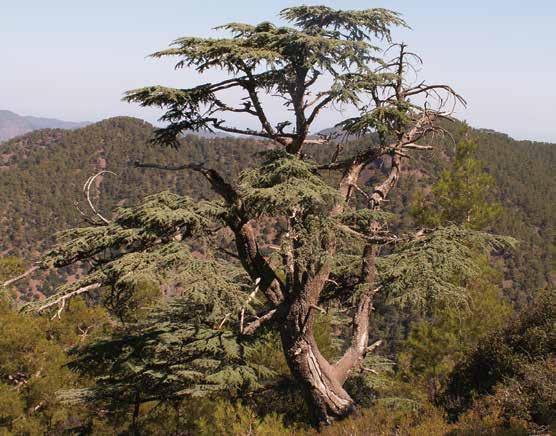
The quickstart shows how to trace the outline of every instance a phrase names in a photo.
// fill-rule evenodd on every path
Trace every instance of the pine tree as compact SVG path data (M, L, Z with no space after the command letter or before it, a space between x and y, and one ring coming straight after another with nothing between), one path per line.
M136 167L189 172L204 177L218 198L200 201L166 192L148 197L140 206L118 209L110 220L98 214L89 227L67 230L42 262L41 267L60 267L87 260L91 266L89 273L76 282L63 285L55 295L37 305L38 312L61 308L70 297L99 289L115 298L132 292L141 283L152 283L168 294L179 294L128 333L88 348L82 365L110 369L96 390L72 394L97 400L116 395L131 404L154 398L164 399L254 390L270 373L249 358L260 333L270 329L279 333L285 360L319 425L347 416L357 407L343 383L363 366L366 357L380 342L369 345L369 326L375 294L382 292L390 302L423 310L436 301L465 302L465 289L452 281L453 277L471 277L481 271L473 253L506 247L508 240L472 230L450 227L420 235L395 235L387 230L391 215L382 210L411 153L432 149L431 139L442 131L437 122L451 114L443 109L464 100L447 85L411 84L405 74L421 59L402 44L394 44L386 51L379 46L391 43L390 27L405 24L398 14L384 9L341 11L322 6L302 6L285 9L280 15L291 27L279 27L267 22L254 25L231 23L219 28L231 32L231 37L214 39L193 37L179 38L170 48L153 54L154 58L178 57L177 68L193 68L200 74L213 69L228 73L228 79L183 89L154 86L128 92L125 100L164 109L161 121L167 124L155 132L154 142L179 147L182 132L205 130L253 136L261 140L262 164L254 164L234 180L227 180L204 162L179 162L172 166L139 162ZM335 140L331 137L312 138L309 131L326 106L351 106L357 115L339 124L345 134L366 136L365 146L351 154L342 153L341 137L331 162L317 165L306 154L308 144L319 146ZM317 313L329 310L343 317L343 331L352 330L336 362L323 357L315 338L314 326ZM373 187L360 187L363 171L377 160L385 162L385 176ZM292 116L269 115L263 96L281 99ZM238 114L259 123L258 130L229 125L230 116ZM278 233L274 241L263 240L258 233L261 223L270 221ZM246 95L239 103L226 101L226 92L231 89ZM220 244L227 238L233 242L233 250Z
M494 178L484 170L484 165L476 156L478 144L470 135L466 126L461 139L456 145L455 154L451 167L443 172L438 182L433 185L429 199L420 197L414 206L412 213L421 225L434 226L453 224L464 226L468 228L481 230L489 227L501 213L501 205L493 200L494 196Z
M454 367L475 347L491 333L503 327L513 313L509 303L504 300L497 285L500 281L500 275L494 272L485 259L484 271L480 277L465 284L469 297L469 306L465 308L441 305L434 308L430 316L411 325L411 329L398 357L399 374L403 380L424 391L431 402L437 403L439 395L445 388Z
M483 272L475 279L461 284L469 290L469 304L467 308L457 308L441 304L434 308L429 316L411 326L411 330L403 346L404 351L399 355L401 372L406 380L424 385L430 401L436 401L438 394L443 390L451 372L457 363L485 336L496 329L501 327L511 314L511 307L503 298L497 283L501 283L501 277L489 264L489 260L483 257ZM463 126L461 134L461 139L456 145L452 163L449 169L443 171L438 182L434 184L428 197L419 196L411 211L418 225L432 227L456 225L466 228L485 231L492 224L501 211L501 206L492 200L495 187L493 177L484 171L482 162L476 158L477 142L470 136L468 126ZM481 259L481 253L477 253L477 259Z
M86 384L86 380L80 379L66 367L68 357L65 350L78 344L87 342L101 333L107 320L103 309L87 307L79 298L72 301L71 308L62 319L53 320L19 312L13 303L1 296L0 301L0 398L0 434L59 434L65 431L78 430L79 425L88 419L86 408L65 407L58 399L56 393L61 389L68 389ZM0 278L21 268L22 260L12 257L0 258Z

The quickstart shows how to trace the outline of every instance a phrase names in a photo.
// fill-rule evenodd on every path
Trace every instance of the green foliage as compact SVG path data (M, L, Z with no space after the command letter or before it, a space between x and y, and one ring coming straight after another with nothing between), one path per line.
M66 317L62 320L49 320L19 313L4 301L0 302L0 387L0 432L8 434L58 434L88 416L84 410L64 407L56 397L56 391L79 386L87 382L80 379L65 366L67 362L66 348L87 342L104 331L106 318L102 310L88 308L82 301L76 300L71 303Z
M13 256L6 256L4 257L0 257L0 282L3 282L20 274L24 271L24 263L23 259Z
M193 236L198 236L206 231L206 227L210 224L209 215L215 208L207 202L194 203L189 197L183 197L167 192L163 192L146 198L144 203L136 207L118 209L112 222L106 225L100 225L73 229L62 232L58 235L58 239L70 241L59 245L46 254L45 261L47 266L63 266L73 263L78 260L96 255L106 250L137 251L150 248L162 241L169 241L178 235L182 238Z
M556 348L555 318L556 314L556 300L554 291L540 293L534 303L523 311L517 319L504 328L493 333L479 343L476 349L469 354L455 369L450 378L445 394L445 403L452 416L458 415L472 407L487 409L485 415L492 414L499 415L502 423L509 424L512 418L520 419L532 425L555 425L554 369L554 355ZM472 406L475 399L479 402Z
M291 434L295 434L294 428L286 428L282 422L281 417L275 414L267 415L263 417L258 416L255 411L239 403L233 404L221 401L214 403L212 411L197 422L197 430L196 434L206 436L218 435L227 436L246 434L264 436L278 436Z
M197 162L210 161L212 167L226 177L234 176L246 167L259 147L257 143L243 139L225 138L223 142L192 136L182 139L184 149L179 152L170 149L162 150L149 144L153 131L152 125L138 119L119 117L102 121L75 131L41 130L2 144L0 159L4 168L0 175L0 202L3 206L0 210L0 221L1 247L25 258L37 258L37 252L43 252L53 244L55 233L84 224L75 203L83 199L82 187L87 178L106 167L119 176L107 175L97 178L98 185L91 189L91 198L96 208L110 219L110 212L122 206L132 206L143 202L146 196L170 190L182 197L191 197L195 200L213 198L214 194L204 179L181 172L160 172L135 168L130 162L141 161L151 161L166 164L184 161ZM87 212L88 206L80 204L80 210ZM168 197L168 209L172 208L172 200Z
M394 126L399 125L403 126L410 124L411 120L409 113L411 106L408 104L398 103L394 106L384 107L377 107L361 116L345 120L339 125L347 132L354 134L369 134L373 133L378 134L380 138L387 138L393 130ZM394 86L397 76L390 74L384 74L374 78L369 82L375 85L378 83L390 86ZM369 79L364 81L365 86L368 85Z
M284 133L284 128L290 125L289 121L275 127L271 126L256 96L257 91L291 97L288 103L299 113L301 106L296 95L313 85L316 79L325 72L332 76L334 84L328 90L319 94L327 97L329 103L358 103L364 87L362 82L372 80L376 75L367 64L381 61L372 55L378 48L369 41L383 39L390 41L390 27L406 24L398 14L385 9L369 9L361 11L340 11L325 7L302 7L285 8L280 15L287 23L292 23L294 27L279 27L269 22L252 25L241 23L230 23L216 28L231 32L230 38L210 38L188 37L177 39L170 48L150 55L155 58L178 57L176 68L192 67L201 74L212 68L224 70L234 78L218 83L208 83L188 89L175 89L158 86L147 87L130 91L126 95L126 100L139 103L143 106L156 106L166 110L161 120L169 123L168 127L157 129L154 140L161 143L177 145L176 139L183 130L211 130L250 134L266 138L275 138ZM228 127L224 116L225 112L240 112L256 116L260 119L263 131ZM252 100L239 109L225 103L220 95L221 91L235 87L246 91ZM296 133L286 133L291 138L306 133L315 116L303 116L303 122L298 116ZM351 75L355 73L362 79L353 82Z
M165 306L153 309L147 318L134 324L128 324L124 331L72 351L74 359L70 363L70 367L96 379L94 388L69 391L62 394L64 401L71 402L90 401L116 407L154 400L168 401L190 396L206 396L222 390L232 395L259 387L259 382L273 374L263 366L252 361L249 357L254 347L248 342L243 342L231 331L220 329L205 314L211 313L210 302L194 302L187 298L174 298Z
M133 245L137 240L132 233L131 242L119 238L113 239L107 231L106 246L100 245L100 239L93 236L98 233L99 227L93 227L89 235L87 229L77 231L78 239L72 239L68 245L61 244L47 255L46 262L57 261L66 261L69 247L73 256L73 247L77 247L79 255L91 252L85 241L91 241L95 250L113 250L124 247L131 250L127 253L117 252L117 255L100 262L97 268L78 281L61 286L56 294L40 304L40 307L91 284L98 283L108 286L112 295L110 299L126 303L128 297L147 283L154 285L182 289L185 299L206 309L204 314L210 322L216 322L230 311L237 312L244 306L244 297L249 283L244 271L236 266L213 259L206 260L194 255L188 247L175 241L154 245L150 248L144 249L142 245ZM28 306L31 310L37 303ZM127 228L122 233L127 233Z
M0 284L24 272L24 263L23 259L13 256L7 256L3 257L0 257ZM16 295L16 291L12 293L12 289L8 289L8 296L12 297Z
M516 242L511 238L501 237L478 231L464 229L452 226L439 229L416 239L402 246L391 254L380 259L379 271L389 299L393 302L402 306L414 307L423 310L429 310L444 302L464 306L468 303L468 291L463 284L468 280L480 276L484 264L477 253L486 249L501 250L511 248Z
M466 286L469 291L469 307L459 308L441 304L435 307L429 319L414 323L407 338L401 346L402 350L398 356L398 374L405 381L412 383L419 383L431 402L437 401L439 393L443 390L453 368L489 334L503 327L511 315L511 307L501 296L494 277L485 264L485 271L480 278L467 282Z
M147 316L150 310L160 302L161 296L160 286L154 282L146 280L142 281L135 281L133 286L127 286L118 290L106 290L100 295L103 306L124 325L137 322Z
M466 286L467 282L480 276L484 270L484 258L477 253L494 250L502 252L513 248L516 242L513 238L498 236L454 226L438 229L421 235L404 243L403 239L392 252L376 259L379 278L378 282L382 287L380 294L385 298L388 304L394 304L403 309L414 310L419 313L430 313L434 308L444 304L450 304L463 309L469 306L469 291ZM358 274L357 254L342 253L334 258L333 275L338 278L345 278Z
M444 420L442 413L429 404L418 408L408 407L407 403L399 402L395 403L389 402L380 402L363 411L360 416L352 417L331 426L320 433L324 435L389 435L393 434L408 435L418 435L425 436L433 434L448 434L453 427Z
M399 368L398 372L402 379L410 383L419 383L428 396L429 401L435 402L440 392L445 388L446 382L455 365L487 334L502 326L511 312L509 305L502 299L501 292L496 284L500 282L501 276L493 273L487 258L483 260L477 251L475 266L481 269L483 273L476 272L476 280L470 275L454 274L449 280L459 282L461 287L466 289L467 300L465 305L454 306L440 302L433 306L428 317L412 324L408 337L401 346L402 351L398 354ZM500 206L488 204L487 199L493 189L493 178L482 171L482 164L473 157L478 146L467 138L467 131L464 131L464 139L458 142L452 168L443 172L440 179L432 188L431 197L427 206L420 205L412 211L420 225L445 226L454 223L469 229L483 229L493 222L494 212ZM452 252L446 260L446 264L460 257L457 254ZM480 245L468 246L471 251L466 256L472 256L472 250L478 250Z
M388 40L390 37L390 27L393 25L405 25L405 22L400 18L400 14L384 9L350 10L339 11L325 6L304 6L292 7L285 9L280 13L281 17L286 19L309 33L329 33L338 37L343 35L339 32L344 31L348 32L347 39L356 41L370 39L369 33L375 36L385 36Z
M347 225L352 229L363 234L371 225L378 223L385 225L394 219L395 215L389 212L378 210L364 208L365 209L349 209L341 216L341 222Z
M464 319L448 305L480 307L472 316L502 308L486 289L481 298L469 293L471 282L484 271L479 254L510 248L515 241L476 230L494 217L489 200L491 180L473 157L476 147L467 141L459 144L452 170L444 173L433 191L439 209L425 219L437 224L460 223L413 236L392 237L387 228L401 229L409 223L396 218L412 195L402 196L390 207L391 213L377 212L368 192L385 197L387 184L397 182L396 156L404 156L404 144L388 149L385 140L395 136L401 144L410 126L434 132L437 126L426 126L428 112L405 98L419 93L420 85L401 99L399 90L404 84L404 45L400 46L399 71L380 58L374 40L390 39L390 26L404 24L397 14L386 10L336 11L326 7L305 6L283 10L280 16L295 27L279 27L267 22L256 25L232 23L222 26L232 37L219 39L189 37L178 39L170 49L155 53L154 57L178 56L177 67L194 67L200 74L212 68L225 70L232 78L183 90L154 86L128 92L126 100L166 110L161 119L167 126L155 131L155 141L170 145L195 144L195 140L179 138L186 131L212 130L249 135L271 141L283 147L256 158L226 172L231 183L204 166L211 143L197 149L203 156L179 167L200 172L223 200L218 202L198 191L195 199L184 194L190 179L174 175L154 180L152 187L167 181L181 189L177 195L168 191L149 196L137 206L116 204L116 194L101 204L100 210L117 210L109 220L93 220L90 226L62 232L62 241L43 258L42 267L63 267L84 261L76 278L33 307L63 309L67 299L93 287L118 320L106 337L74 347L70 367L95 383L91 386L74 385L59 394L65 405L87 401L97 410L108 410L115 429L126 428L126 414L133 409L129 431L137 434L139 421L149 430L169 416L181 425L180 411L196 398L229 398L208 420L190 418L186 428L208 433L238 432L246 426L262 435L280 428L282 419L307 418L306 408L280 410L284 416L273 415L255 396L284 403L275 385L289 386L283 362L272 348L279 338L264 328L279 330L293 375L303 380L303 369L295 371L297 347L287 348L301 338L312 347L314 335L326 358L332 361L347 344L347 318L337 307L357 312L366 323L366 308L356 309L355 302L378 284L385 304L395 303L401 311L435 316L437 324L417 325L406 344L414 355L406 360L413 377L444 377L457 355L457 349L475 344L481 336L472 317ZM330 166L361 162L364 168L375 162L363 188L350 184L374 209L361 208L360 198L346 205L347 212L337 216L340 193L333 176L326 177L318 163L307 159L305 146L310 127L321 109L332 103L355 104L361 113L342 124L348 133L373 133L370 141L352 145L339 162L340 146ZM425 425L417 414L423 410L415 400L390 396L388 404L405 409L386 423L364 427L367 431ZM373 372L392 367L389 358L366 358L367 374L357 374L355 383L367 387L356 392L362 397L382 391L391 378ZM550 390L542 391L540 383L524 383L507 388L513 393L523 386L536 393L526 407L513 401L509 407L525 420L545 412ZM258 93L279 94L294 113L295 124L287 120L272 126L262 108ZM10 144L2 162L21 171L34 155L27 142ZM395 245L383 248L378 259L378 279L366 280L367 259L362 260L363 245L378 241ZM275 307L275 316L289 315L259 330L264 335L249 337L243 328L246 314L254 323L263 321L280 293L286 299ZM229 127L224 113L240 113L258 118L261 131ZM222 101L221 92L235 87L247 94L238 108ZM332 77L332 84L309 103L310 89L324 72ZM100 155L94 166L107 167L106 132L101 130L102 144L93 150ZM270 148L271 142L234 142L249 151ZM311 332L315 310L335 314L329 319L317 319L315 335ZM265 226L257 218L264 218L273 233L265 238L251 237ZM22 224L15 223L9 237L23 241ZM447 425L434 410L430 419L444 429ZM397 94L379 102L378 94L395 89ZM127 127L132 121L121 119L104 123ZM173 164L182 156L169 149L167 158ZM13 159L14 150L24 151L22 163ZM66 172L70 170L62 158L54 164ZM33 174L22 171L23 179L34 185ZM221 153L219 166L226 167L228 154ZM17 210L22 201L21 195L9 204ZM97 140L98 126L85 131ZM123 183L137 186L133 173ZM63 197L70 191L63 185L56 185ZM138 161L150 155L141 148ZM161 429L169 433L171 425L165 421ZM408 386L394 386L391 392L402 391ZM522 379L532 372L525 364ZM367 106L368 98L377 103L374 109ZM89 419L89 427L105 428ZM333 265L333 276L328 280L329 265ZM388 183L376 188L385 175ZM352 154L359 148L370 154ZM249 407L234 401L241 397ZM237 241L236 252L227 250ZM379 162L385 152L392 157Z
M494 222L501 212L501 205L493 201L494 180L493 176L485 172L481 161L476 159L478 145L474 139L470 139L468 129L463 133L463 139L458 142L456 146L455 156L450 169L443 172L439 180L432 188L430 199L419 198L412 211L418 222L422 225L435 227L441 225L454 224L461 225L473 229L485 229Z
M252 140L224 138L217 141L190 136L184 139L180 151L149 146L148 141L152 133L152 126L139 120L127 118L116 118L73 131L38 131L2 144L2 159L7 168L0 173L0 203L5 206L0 211L1 246L29 259L52 245L55 232L80 225L81 219L73 203L82 197L82 183L92 174L99 170L102 159L110 163L108 168L119 174L117 178L106 177L99 186L97 202L104 214L122 204L139 204L144 196L165 190L196 199L214 197L203 178L191 177L187 172L163 172L135 169L128 165L128 161L153 161L165 163L206 161L226 178L233 178L252 161L260 144ZM512 235L521 241L514 256L508 260L507 278L515 289L514 298L527 302L527 290L542 287L549 281L554 268L552 216L556 214L552 209L554 186L549 174L556 163L551 144L516 142L504 135L472 129L470 134L479 145L477 155L495 178L497 187L493 194L505 210L491 227L496 233ZM427 161L418 156L408 163L408 179L402 179L387 208L398 216L392 225L396 228L401 217L407 228L413 224L405 210L416 204L415 192L440 175L447 163L433 154ZM331 158L333 147L320 145L310 154L321 163ZM48 293L60 282L60 275L68 274L65 270L52 273L40 291ZM364 145L357 141L345 146L343 154L348 155ZM32 299L30 288L21 286L23 299ZM450 154L453 145L446 143L438 152ZM373 168L370 175L375 178L380 177L381 169ZM410 175L415 172L430 175L416 180ZM448 126L459 139L457 128ZM328 181L331 175L325 174Z
M47 255L45 264L64 265L77 259L97 256L90 272L78 281L64 286L47 303L96 282L108 288L105 292L120 294L129 292L130 297L145 286L179 289L183 297L171 299L163 308L153 310L146 319L136 318L127 323L125 329L77 350L72 367L96 381L92 388L65 391L60 397L66 402L89 401L115 410L155 400L168 403L192 396L211 396L217 393L236 396L261 387L261 382L274 375L270 368L256 362L261 346L243 339L226 326L236 326L236 314L246 308L246 296L252 285L241 269L234 263L194 254L187 242L189 237L204 237L208 223L217 223L219 213L213 213L217 206L206 202L197 203L169 193L148 197L144 205L118 210L111 223L67 232L61 236L69 239L69 243L62 242ZM508 240L476 231L447 227L402 245L379 261L380 281L391 301L424 309L433 302L466 298L465 288L454 284L455 279L469 279L480 272L473 254L481 247L501 248L510 245ZM302 214L298 224L293 227L304 243L296 248L299 259L314 259L319 247L311 245L317 232L323 235L335 224L333 220L319 219L312 215L332 207L332 203L322 200L335 191L310 170L310 165L286 155L274 155L249 174L243 173L240 184L246 207L255 216L260 213L256 207L262 203L267 209L266 214L286 214L298 209ZM359 213L346 214L342 219L350 223L390 219L391 215L364 210ZM281 189L293 179L295 183L287 186L297 194L290 197L263 190ZM366 377L369 388L377 388L380 379ZM377 368L386 362L367 362ZM332 330L325 337L330 341ZM276 198L284 203L273 203Z
M337 190L332 187L321 177L315 174L315 164L309 161L303 161L283 151L274 151L267 154L266 159L260 167L244 171L240 176L239 183L243 196L246 205L253 215L258 214L264 214L272 216L288 215L296 211L306 214L322 214L329 210L334 201L338 199Z

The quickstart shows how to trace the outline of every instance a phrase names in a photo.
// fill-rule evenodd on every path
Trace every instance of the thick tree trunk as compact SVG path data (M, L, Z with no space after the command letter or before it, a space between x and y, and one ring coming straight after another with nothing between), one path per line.
M322 355L319 350L314 337L314 321L318 297L329 272L326 265L319 273L305 284L304 288L289 303L288 311L281 328L281 339L286 359L293 377L302 389L317 425L325 425L335 420L343 418L350 414L355 408L354 401L342 387L343 381L334 366L329 363Z
M320 293L330 273L329 266L325 263L312 278L304 281L303 288L288 295L286 302L287 312L281 327L281 340L287 362L294 378L303 390L308 404L318 426L327 425L332 421L344 418L356 410L355 403L343 386L352 371L360 367L366 354L372 347L368 347L369 329L369 320L372 309L373 296L379 289L369 289L360 296L353 318L353 332L350 346L335 364L330 364L320 352L314 337L314 322ZM378 248L370 245L365 248L361 276L362 283L375 283L376 274L375 259Z
M355 403L342 386L343 382L338 376L334 368L321 354L314 338L312 325L304 331L297 329L296 334L292 334L291 323L287 321L281 330L282 342L287 362L291 371L292 375L303 391L305 398L316 423L319 426L330 424L332 421L344 418L355 410Z

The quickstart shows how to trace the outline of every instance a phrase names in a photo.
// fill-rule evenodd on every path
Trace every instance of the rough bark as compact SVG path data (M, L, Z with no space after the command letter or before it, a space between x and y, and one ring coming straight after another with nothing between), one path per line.
M280 330L282 343L288 365L293 377L303 390L306 399L317 425L325 425L335 420L347 417L355 408L354 401L343 388L334 368L321 354L315 341L314 334L315 307L322 288L329 274L329 265L324 265L314 277L306 283L289 304L288 311Z
M248 222L236 227L232 227L235 235L236 246L240 260L244 268L249 274L253 280L260 279L259 287L266 297L273 305L278 306L283 300L283 294L279 283L273 270L260 252L255 236L253 226Z
M343 382L338 378L333 367L321 354L315 341L312 329L302 332L296 329L298 336L294 336L290 322L286 322L281 330L282 340L287 362L293 377L299 384L302 389L311 412L317 425L326 425L335 420L344 418L356 409L354 401L342 387Z
M342 419L351 414L356 408L354 401L343 387L351 371L360 366L367 350L369 317L372 309L372 299L373 291L367 291L361 297L354 315L354 328L351 345L342 358L333 366L320 352L314 337L314 324L315 312L321 292L330 273L330 266L326 263L319 268L316 274L301 284L301 289L294 289L287 296L287 313L281 326L281 339L287 362L293 377L302 388L306 399L317 425L326 425L335 420ZM353 192L354 188L365 165L376 156L376 151L370 151L356 157L344 170L339 188L342 200L332 209L331 214L336 216L342 213ZM361 281L374 284L375 278L374 259L376 255L376 249L372 248L369 252L365 251ZM327 244L327 251L332 255L335 251L335 240L330 240Z
M376 258L378 250L376 245L372 244L368 244L364 250L360 283L367 285L367 290L360 296L356 311L353 317L353 330L350 347L345 352L341 359L334 365L338 379L341 383L345 382L353 370L360 367L368 350L369 328L370 315L373 308L372 303L374 294L378 292L379 288L372 288L376 280Z

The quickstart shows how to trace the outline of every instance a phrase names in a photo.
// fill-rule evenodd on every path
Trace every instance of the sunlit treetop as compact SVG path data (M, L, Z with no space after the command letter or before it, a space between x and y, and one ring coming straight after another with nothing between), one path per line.
M358 11L339 11L323 6L301 6L284 9L279 16L291 26L279 27L267 21L259 24L229 23L216 28L231 33L227 38L186 37L178 39L167 49L151 54L153 58L177 57L176 69L191 68L202 74L211 69L222 70L230 77L221 81L182 89L154 86L128 91L125 100L162 108L165 112L160 120L167 126L158 130L155 139L159 143L177 145L176 138L186 130L206 130L248 135L271 140L286 147L287 151L294 154L300 153L303 144L316 141L308 138L311 127L324 108L339 105L353 106L363 117L352 120L348 127L351 133L364 133L370 128L375 128L385 135L394 123L409 125L423 109L406 102L406 97L420 94L437 98L438 109L443 108L449 97L459 98L449 87L420 84L408 87L404 76L411 62L421 60L401 46L399 56L387 58L382 45L391 43L391 27L407 26L399 14L385 9L370 9ZM271 116L264 107L262 96L279 99L290 113L277 120L280 115ZM255 120L260 127L256 130L229 124L228 117L232 112ZM226 101L225 92L231 89L242 91L244 97L237 97L233 103ZM401 124L395 134L402 135ZM436 105L428 104L429 112Z
M231 23L220 28L232 34L227 39L183 38L153 57L177 57L177 68L191 67L201 74L210 69L220 69L229 75L225 80L182 89L150 87L128 92L127 100L162 108L165 127L156 130L155 141L176 146L184 130L208 130L242 134L266 140L257 142L263 153L233 180L227 180L206 162L138 163L137 167L177 171L190 171L205 178L215 197L202 201L165 192L148 197L142 205L118 209L108 220L92 207L88 193L95 176L89 179L84 189L94 214L89 226L64 232L62 241L45 256L40 267L63 267L80 261L89 267L86 275L57 289L57 293L33 307L42 314L57 307L59 315L68 299L96 288L115 299L135 292L142 282L179 295L146 325L137 325L137 336L91 348L112 371L126 395L144 383L155 397L167 392L199 395L232 388L247 393L265 373L250 364L249 351L266 328L279 332L283 353L297 385L303 389L316 421L324 424L352 413L356 402L342 386L380 342L369 345L373 298L380 291L390 303L425 311L438 300L458 304L465 302L465 290L456 279L468 279L478 272L476 252L507 249L513 241L472 230L449 227L433 231L397 234L390 230L391 215L383 209L413 153L433 149L435 135L444 131L437 121L450 117L454 105L464 100L447 85L414 82L413 68L421 59L403 44L390 44L390 28L405 24L397 14L386 10L338 11L320 6L304 6L282 10L281 17L293 27ZM325 106L349 105L355 115L342 121L339 127L349 134L362 136L361 147L342 153L342 138L310 138L310 128ZM345 327L343 354L333 363L320 353L314 331L317 314L328 310L340 313ZM309 142L335 151L329 161L317 164L302 149ZM292 116L276 120L269 117L267 98L279 98ZM122 352L105 360L101 351L128 347L129 340L143 348L126 362ZM230 115L239 113L258 122L258 131L229 125ZM372 186L365 185L365 172L380 161L383 169ZM245 98L225 103L225 92L232 88L243 92ZM266 222L276 231L270 240L259 232Z

